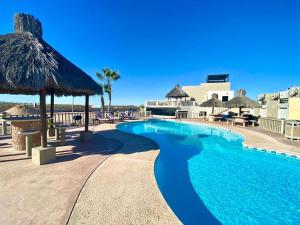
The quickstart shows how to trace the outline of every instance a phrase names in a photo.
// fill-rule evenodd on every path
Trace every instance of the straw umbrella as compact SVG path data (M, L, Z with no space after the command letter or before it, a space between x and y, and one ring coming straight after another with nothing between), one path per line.
M7 35L0 35L0 93L32 95L40 94L41 133L42 147L47 147L47 143L46 102L46 95L51 94L51 113L53 116L54 106L54 95L59 96L85 96L86 100L85 113L86 124L85 125L85 131L88 131L88 125L89 95L101 94L101 89L97 83L83 71L69 61L43 40L42 35L42 29L41 22L30 15L22 14L16 14L14 20L14 28L15 32Z
M177 100L178 99L180 99L185 98L190 96L182 90L179 85L178 83L172 90L167 93L166 98L169 98L167 99L173 98Z
M245 96L246 92L244 89L241 89L237 91L237 96L225 103L224 106L230 108L239 108L239 115L241 115L241 109L244 108L259 108L260 106L260 104L256 101L249 98Z
M199 106L204 107L212 107L212 114L214 114L214 108L217 107L223 107L223 102L218 99L218 95L214 93L213 95L212 93L212 98L204 102Z
M35 115L39 114L39 111L36 109L32 107L26 105L22 105L18 104L19 105L15 105L4 112L8 115Z

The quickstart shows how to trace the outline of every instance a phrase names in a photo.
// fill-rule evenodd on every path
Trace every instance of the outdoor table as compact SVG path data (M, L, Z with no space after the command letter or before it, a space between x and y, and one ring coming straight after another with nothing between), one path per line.
M227 118L227 124L228 126L230 121L233 126L234 121L234 118Z
M55 138L56 140L60 140L61 145L65 145L65 131L67 127L69 127L68 125L62 124L57 124L59 125L54 125L55 133Z
M32 153L32 137L34 134L38 134L41 132L38 130L28 130L26 131L19 131L18 134L22 136L25 136L26 148L26 155L27 157L31 157Z
M233 118L246 119L249 117L241 116L232 116Z
M214 116L213 119L214 117L214 121L218 121L220 123L222 118L224 117L221 116Z
M250 123L251 121L252 127L255 127L255 124L258 122L255 120L249 120Z
M40 131L41 127L40 120L40 116L5 116L5 117L1 119L8 122L11 124L11 128L12 132L11 131L12 139L12 146L14 150L19 151L25 151L26 149L26 139L24 135L19 135L19 132L31 130L36 130ZM41 145L41 137L39 133L36 133L32 135L32 147L37 147ZM50 118L51 117L46 118L49 120Z

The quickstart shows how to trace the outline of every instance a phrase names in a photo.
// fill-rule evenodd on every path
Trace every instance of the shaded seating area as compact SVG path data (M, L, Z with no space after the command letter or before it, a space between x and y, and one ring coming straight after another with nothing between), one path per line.
M227 117L227 124L237 125L241 125L245 128L248 124L249 125L255 126L257 124L257 120L250 114L242 113L242 109L245 108L258 108L261 106L258 102L251 99L245 96L247 92L243 89L241 89L237 91L237 96L225 103L224 104L225 107L232 108L238 108L239 110L238 115L231 116Z
M7 94L39 95L39 114L38 119L40 135L40 147L33 148L32 161L38 165L54 161L53 152L55 153L55 147L48 145L47 138L47 134L48 126L46 110L46 95L50 95L51 102L50 117L50 124L49 129L53 129L54 100L54 96L85 96L85 129L80 135L80 139L83 141L91 140L92 134L88 129L89 113L89 96L103 93L101 87L88 75L64 57L43 40L41 22L37 19L30 15L24 14L16 14L14 20L14 33L4 35L0 35L0 69L0 93ZM30 132L30 130L20 130L20 132ZM49 156L49 160L45 159Z

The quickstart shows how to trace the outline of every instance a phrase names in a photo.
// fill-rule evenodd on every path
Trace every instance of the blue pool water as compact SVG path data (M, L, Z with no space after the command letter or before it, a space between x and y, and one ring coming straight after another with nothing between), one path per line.
M155 120L150 121L127 123L118 125L119 129L126 132L142 135L156 141L160 146L161 150L155 164L155 174L158 185L166 201L180 220L185 224L220 224L231 225L235 224L252 225L258 224L269 225L300 225L300 160L293 158L261 151L245 149L242 145L243 139L240 135L222 129L206 126Z

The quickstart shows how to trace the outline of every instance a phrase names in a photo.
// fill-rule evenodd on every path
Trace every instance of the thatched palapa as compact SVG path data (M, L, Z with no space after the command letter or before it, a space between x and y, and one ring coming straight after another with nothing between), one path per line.
M5 114L10 115L35 115L39 114L39 111L36 109L27 105L16 105L12 107L4 112Z
M214 108L217 107L222 107L224 106L223 102L218 99L218 95L216 94L212 94L212 98L204 102L199 106L204 107L212 107L212 112L214 115Z
M51 115L53 117L54 95L71 95L75 96L84 95L86 99L85 113L86 115L85 131L88 131L88 123L89 95L102 94L102 89L95 81L79 68L64 57L42 39L42 27L40 21L30 15L22 14L16 14L14 20L15 33L4 35L0 35L0 93L21 94L40 94L40 100L41 128L42 148L47 146L46 102L46 94L51 94Z
M223 107L223 105L224 105L222 101L219 100L217 94L212 94L212 98L204 102L199 106L204 107Z
M166 96L166 98L174 98L176 99L181 98L185 98L190 96L182 90L179 85L178 83Z
M259 108L260 106L260 105L257 101L253 100L248 97L245 96L246 92L244 89L241 89L237 91L237 96L225 103L224 106L230 108L239 108L239 114L241 114L241 108Z
M94 80L79 68L64 57L42 39L42 30L41 23L32 16L18 13L15 17L15 33L4 35L0 35L0 93L25 94L38 94L41 89L46 89L46 93L49 95L54 88L56 95L81 95L90 94L88 95L100 94L102 90Z

